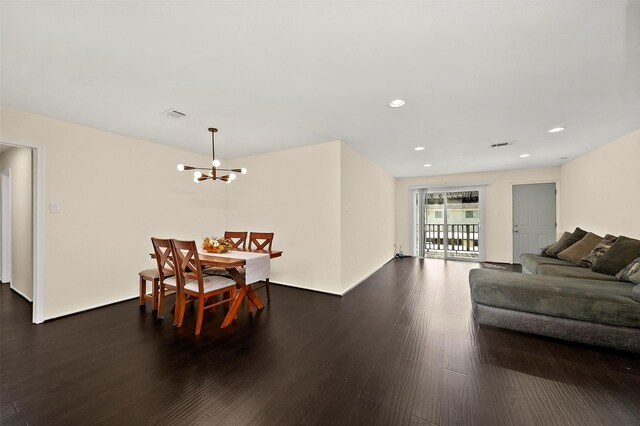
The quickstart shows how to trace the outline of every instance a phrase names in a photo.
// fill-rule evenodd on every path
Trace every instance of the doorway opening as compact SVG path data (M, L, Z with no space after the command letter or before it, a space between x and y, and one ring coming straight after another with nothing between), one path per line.
M1 185L0 190L1 205L0 216L1 223L0 230L0 237L1 241L0 246L0 282L3 284L11 284L12 278L11 270L12 268L12 242L11 231L12 227L11 210L11 169L0 170ZM4 149L0 145L0 166L2 163Z
M20 144L0 142L0 198L2 202L0 210L0 281L29 302L32 302L32 323L40 323L44 321L42 305L42 220L43 176L43 147Z
M484 243L483 232L483 205L482 201L483 188L479 187L471 188L435 189L419 189L415 191L414 203L415 207L414 213L415 223L414 254L419 257L462 260L482 261L484 257L483 247Z

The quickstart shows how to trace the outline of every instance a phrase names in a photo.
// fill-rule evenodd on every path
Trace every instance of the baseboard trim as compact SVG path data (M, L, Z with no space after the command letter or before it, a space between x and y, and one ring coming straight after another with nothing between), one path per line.
M310 291L336 296L342 297L343 296L363 282L395 258L392 258L386 261L374 270L349 287L345 291L341 293L337 292L333 292L325 290L322 290L315 288L296 285L290 283L270 281L270 284L279 285Z
M10 289L17 294L23 298L30 303L33 303L33 300L25 295L24 293L19 290L15 288L10 286Z
M334 296L341 296L341 294L339 293L322 290L316 288L300 286L301 285L295 285L290 283L270 281L270 285L280 285L288 287L290 287L302 290L309 291L326 294Z
M394 257L382 263L379 267L378 267L355 283L348 288L342 293L339 295L343 296L352 290L371 276L378 271L388 263L396 258Z
M60 319L78 314L87 312L108 306L113 305L120 303L127 302L134 299L139 299L139 295L134 296L123 299L120 299L109 302L102 304L90 306L79 310L73 311L69 311L65 313L58 314L54 316L49 317L45 317L44 322Z

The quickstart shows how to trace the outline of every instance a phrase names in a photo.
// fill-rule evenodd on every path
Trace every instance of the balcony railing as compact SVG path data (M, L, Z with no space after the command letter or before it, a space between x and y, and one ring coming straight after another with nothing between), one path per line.
M462 254L479 253L479 224L449 224L446 226L448 243L447 251ZM445 247L445 225L441 224L427 224L425 227L425 251L443 251Z

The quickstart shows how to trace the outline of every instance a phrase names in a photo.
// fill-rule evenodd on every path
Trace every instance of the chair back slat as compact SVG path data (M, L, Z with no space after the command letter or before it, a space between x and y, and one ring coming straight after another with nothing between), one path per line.
M258 250L271 250L273 241L274 233L251 232L249 239L250 240L249 245L249 249Z
M154 249L155 256L160 279L160 282L164 281L165 277L171 275L175 275L176 268L174 260L173 247L170 239L151 238Z
M244 250L246 248L247 232L243 232L226 231L223 238L230 240L232 243L234 249L240 249Z
M193 280L197 280L199 292L203 293L203 278L201 264L198 254L198 248L195 241L190 241L172 240L176 261L176 268L178 272L177 276L179 276L178 282L181 289L183 288L187 279Z

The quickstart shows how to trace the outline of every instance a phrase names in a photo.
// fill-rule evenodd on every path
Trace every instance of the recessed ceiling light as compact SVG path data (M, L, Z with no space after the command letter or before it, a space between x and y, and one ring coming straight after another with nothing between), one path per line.
M414 150L417 151L421 151L425 149L425 147L419 146L417 147L415 147Z
M424 164L424 167L432 167L432 165L430 164Z
M565 130L565 127L555 127L548 130L549 133L554 133L561 132Z
M396 99L392 101L389 104L390 107L394 108L403 107L401 106L405 105L405 101L401 99Z
M519 156L522 158L526 158L531 156L530 154L526 154L526 153Z

